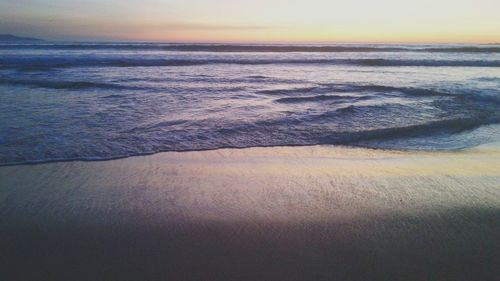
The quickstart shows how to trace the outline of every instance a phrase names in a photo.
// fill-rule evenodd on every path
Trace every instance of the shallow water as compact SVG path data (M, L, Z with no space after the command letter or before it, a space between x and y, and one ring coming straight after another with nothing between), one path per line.
M265 45L197 45L134 43L48 43L33 45L0 45L0 164L79 159L107 159L174 150L199 150L229 147L330 144L342 144L390 149L443 150L467 148L498 139L500 115L500 47L496 45L410 45L315 45L309 46Z

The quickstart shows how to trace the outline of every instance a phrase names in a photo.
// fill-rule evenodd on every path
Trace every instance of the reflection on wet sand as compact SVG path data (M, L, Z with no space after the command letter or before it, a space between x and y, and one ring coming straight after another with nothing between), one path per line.
M171 153L101 162L69 162L21 166L0 167L0 219L3 274L13 280L292 280L493 280L500 273L496 266L499 257L498 236L500 232L500 150L494 145L466 151L438 153L422 152L417 153L330 147L325 146L234 149L199 152Z

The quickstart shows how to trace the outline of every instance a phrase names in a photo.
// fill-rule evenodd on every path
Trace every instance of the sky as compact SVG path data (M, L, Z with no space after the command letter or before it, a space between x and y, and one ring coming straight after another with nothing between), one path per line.
M432 42L441 43L500 43L500 0L421 0L417 1L399 0L241 0L79 0L0 0L0 32L23 36L32 36L52 40L114 40L137 41L192 42L391 42L414 43Z

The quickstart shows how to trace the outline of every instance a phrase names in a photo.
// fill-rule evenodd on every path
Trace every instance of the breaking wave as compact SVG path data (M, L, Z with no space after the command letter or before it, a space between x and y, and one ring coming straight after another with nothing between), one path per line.
M369 45L365 46L355 45L334 45L330 46L326 45L239 45L217 44L173 44L151 43L43 43L41 44L0 44L0 49L31 49L54 50L114 50L135 51L139 50L146 51L171 51L194 52L245 52L249 53L270 52L284 53L289 52L307 52L324 53L347 52L418 52L441 53L500 53L500 47L495 45L465 46L451 46L443 45L438 47L430 46L426 47L406 45Z
M412 60L388 59L256 59L252 60L246 59L141 59L134 57L120 59L88 57L90 58L42 58L34 60L30 60L23 58L0 58L0 69L11 69L9 68L21 69L25 67L30 69L39 68L58 68L81 67L175 67L224 64L233 65L337 65L375 67L500 67L500 60Z

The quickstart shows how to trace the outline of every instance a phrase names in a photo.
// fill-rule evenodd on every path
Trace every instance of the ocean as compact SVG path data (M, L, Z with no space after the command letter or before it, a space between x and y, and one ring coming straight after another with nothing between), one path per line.
M270 146L296 146L325 144L355 146L396 150L454 150L468 148L500 139L500 45L371 45L367 44L261 45L131 43L42 43L30 44L0 44L0 165L75 160L103 160L168 151L181 151Z

